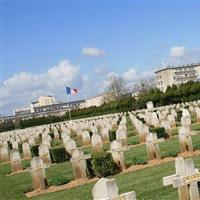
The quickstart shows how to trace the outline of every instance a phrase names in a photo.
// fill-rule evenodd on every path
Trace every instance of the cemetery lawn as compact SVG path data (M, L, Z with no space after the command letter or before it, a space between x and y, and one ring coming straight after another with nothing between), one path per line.
M117 182L119 189L120 193L129 191L134 190L136 193L137 199L158 200L168 200L173 200L177 199L177 189L174 189L170 186L165 188L162 184L162 178L175 173L174 161L172 162L163 164L154 167L142 169L134 172L130 172L126 174L116 175L114 176ZM11 172L10 164L5 164L0 166L0 199L5 200L23 200L28 198L24 196L24 192L27 192L31 187L31 177L29 172L18 174L11 176L5 176ZM92 199L92 190L94 183L88 183L88 184L78 187L59 192L52 193L39 196L30 199L37 200L54 200L58 199L61 200L87 200ZM140 145L138 146L132 146L129 150L125 152L125 160L128 165L133 164L136 162L140 162L147 161L147 156L146 149L145 145ZM65 176L69 179L73 179L73 175L71 163L69 162L65 162L53 165L47 169L47 175L48 181L54 177L61 175ZM162 157L176 156L176 154L180 152L179 147L178 139L176 136L175 138L166 140L165 142L159 144ZM199 149L200 140L200 136L199 134L195 136L192 136L193 146ZM200 156L194 157L195 167L200 168ZM23 161L23 167L29 167L29 161ZM137 137L136 135L131 137ZM91 151L88 148L87 151ZM137 158L136 160L133 158Z

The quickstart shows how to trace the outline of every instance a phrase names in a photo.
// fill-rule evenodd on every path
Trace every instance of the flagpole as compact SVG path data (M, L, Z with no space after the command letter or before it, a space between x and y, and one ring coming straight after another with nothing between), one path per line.
M71 122L71 115L70 102L68 100L67 95L68 95L66 91L66 97L68 104L68 108L69 118Z

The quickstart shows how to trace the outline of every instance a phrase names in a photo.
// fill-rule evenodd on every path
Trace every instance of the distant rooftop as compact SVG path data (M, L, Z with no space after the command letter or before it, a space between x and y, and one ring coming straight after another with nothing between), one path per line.
M155 71L155 73L156 73L166 70L171 69L175 69L189 67L193 67L200 66L200 62L198 63L194 63L188 64L177 66L168 66L162 69Z

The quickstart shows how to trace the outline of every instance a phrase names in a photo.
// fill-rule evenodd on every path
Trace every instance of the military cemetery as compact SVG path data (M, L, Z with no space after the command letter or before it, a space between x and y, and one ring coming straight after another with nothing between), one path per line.
M0 200L200 200L200 0L106 0L0 0L0 113Z
M156 199L162 197L166 199L193 200L199 200L199 189L200 177L199 173L200 153L200 124L198 120L198 109L200 106L200 100L196 101L166 106L154 107L149 101L146 109L104 115L82 119L31 127L25 129L3 132L0 135L1 146L0 148L1 162L0 166L1 170L1 181L8 182L11 187L14 184L12 180L16 175L17 186L23 181L25 184L18 188L19 199L26 199L32 196L36 199L61 198L64 196L68 199L125 199L129 200L142 199L154 199L153 193L156 193ZM143 190L143 184L148 185L154 183L154 178L158 183L152 189L152 194L150 195ZM170 126L164 127L163 121ZM145 182L145 178L149 177L149 181ZM181 114L178 119L177 112ZM80 186L85 189L80 191ZM111 179L106 177L112 175Z

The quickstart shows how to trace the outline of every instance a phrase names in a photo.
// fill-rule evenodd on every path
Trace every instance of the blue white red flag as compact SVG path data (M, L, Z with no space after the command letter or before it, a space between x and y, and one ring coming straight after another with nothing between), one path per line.
M66 87L66 94L69 95L71 94L74 95L78 93L78 89L74 88L73 89L69 87Z

